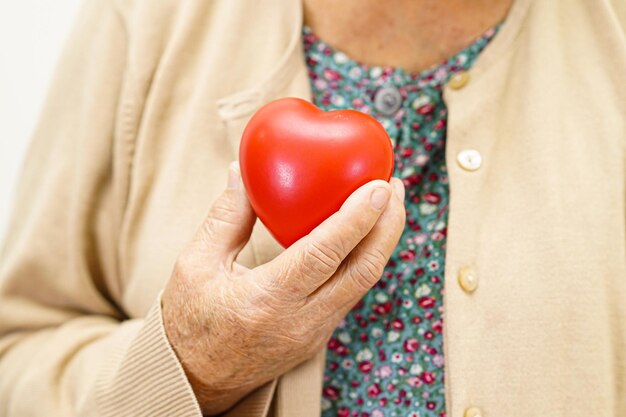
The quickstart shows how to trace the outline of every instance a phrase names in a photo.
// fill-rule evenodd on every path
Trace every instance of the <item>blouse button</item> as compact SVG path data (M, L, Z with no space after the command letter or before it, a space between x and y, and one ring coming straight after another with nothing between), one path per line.
M476 150L472 149L465 149L460 152L457 156L457 162L464 170L469 171L474 171L480 168L482 161L482 157L480 153Z
M448 83L449 86L453 89L457 90L462 88L466 86L470 79L469 72L465 71L461 71L453 75L450 79Z
M402 96L400 92L397 88L393 87L383 87L377 91L376 96L375 94L374 104L377 110L382 114L386 116L390 116L397 112L400 108L403 100Z
M482 412L479 408L475 407L470 407L465 410L464 417L481 417L483 416Z
M464 291L468 293L472 293L477 289L478 285L478 277L475 270L469 267L464 267L459 270L458 276L458 280L459 284Z

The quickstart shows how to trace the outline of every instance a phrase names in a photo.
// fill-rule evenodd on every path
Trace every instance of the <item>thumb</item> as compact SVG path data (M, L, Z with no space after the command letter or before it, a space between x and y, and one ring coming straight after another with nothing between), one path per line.
M241 178L239 165L237 161L230 163L227 187L213 204L206 218L196 236L196 242L208 250L208 255L214 260L219 260L231 266L238 254L245 245L249 239L256 217L247 197Z

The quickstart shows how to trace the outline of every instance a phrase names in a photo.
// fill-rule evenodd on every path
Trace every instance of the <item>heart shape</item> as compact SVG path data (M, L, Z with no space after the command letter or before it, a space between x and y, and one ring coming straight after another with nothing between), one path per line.
M249 121L242 135L239 155L242 179L252 207L259 218L282 246L287 247L305 235L338 210L349 195L365 183L377 179L389 181L393 171L394 159L391 141L382 125L371 116L354 110L341 110L325 112L308 102L298 98L284 98L270 102L258 110Z

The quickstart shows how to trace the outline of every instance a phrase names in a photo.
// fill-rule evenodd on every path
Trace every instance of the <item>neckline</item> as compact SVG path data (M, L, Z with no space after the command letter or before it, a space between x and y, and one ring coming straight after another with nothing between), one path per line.
M385 65L369 65L351 57L342 51L334 47L320 37L308 26L302 25L303 44L317 49L319 53L333 57L333 66L338 69L348 71L357 68L367 74L363 77L375 82L378 77L382 77L381 84L408 85L414 85L419 88L430 87L445 84L450 76L456 72L468 70L476 59L466 60L467 55L475 49L479 49L478 57L486 47L497 38L497 34L507 18L481 34L464 47L440 62L432 65L420 71L413 72L399 66ZM486 44L481 46L483 40Z
M292 18L288 20L292 26L284 30L284 38L287 42L287 46L283 55L279 58L276 66L263 81L251 88L234 92L217 100L218 113L223 120L229 120L248 116L265 100L273 98L291 82L295 74L306 74L306 65L303 58L303 49L301 39L303 20L302 1L282 0L280 4ZM484 73L497 61L513 49L512 47L520 34L522 25L533 0L514 0L506 19L497 36L491 41L477 58L472 67L473 78L477 78ZM305 77L300 80L305 84Z

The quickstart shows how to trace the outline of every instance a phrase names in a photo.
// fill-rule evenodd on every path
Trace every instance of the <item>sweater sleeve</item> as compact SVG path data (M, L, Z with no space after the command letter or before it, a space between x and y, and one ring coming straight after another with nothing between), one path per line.
M119 298L116 258L117 225L120 217L118 199L125 192L116 185L115 140L122 88L125 79L128 31L123 17L111 0L86 0L64 53L24 164L10 223L0 260L0 416L200 416L200 410L190 385L166 337L162 321L160 300L156 299L147 317L129 319L115 300Z

